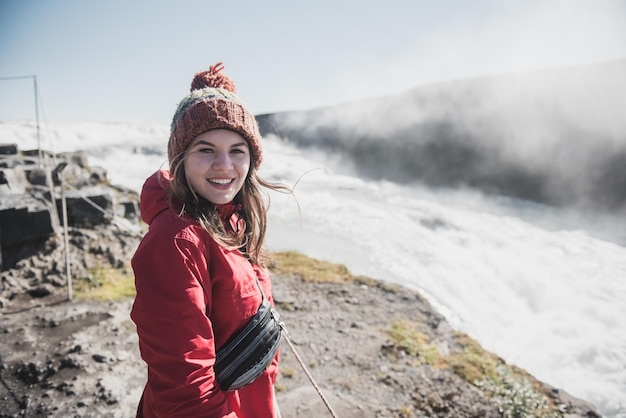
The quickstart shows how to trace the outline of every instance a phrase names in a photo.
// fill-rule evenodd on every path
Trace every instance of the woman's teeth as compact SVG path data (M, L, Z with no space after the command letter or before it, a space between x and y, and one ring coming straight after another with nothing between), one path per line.
M229 184L231 181L231 179L210 179L209 181L213 183L225 185L225 184Z

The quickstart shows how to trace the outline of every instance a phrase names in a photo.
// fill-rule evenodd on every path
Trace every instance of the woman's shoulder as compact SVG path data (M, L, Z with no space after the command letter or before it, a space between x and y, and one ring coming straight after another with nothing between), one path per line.
M158 215L149 226L148 234L170 238L175 238L191 234L196 235L198 232L195 227L200 227L197 223L188 218L175 214L172 209L167 209Z
M143 238L138 248L138 252L145 251L149 251L157 246L177 246L179 241L186 241L202 249L208 250L213 244L213 240L207 231L202 228L200 224L190 219L179 216L171 210L166 210L157 216L150 225L148 231Z

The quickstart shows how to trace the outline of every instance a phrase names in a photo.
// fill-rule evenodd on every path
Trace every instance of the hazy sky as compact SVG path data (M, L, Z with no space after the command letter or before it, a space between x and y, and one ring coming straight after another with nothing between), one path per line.
M522 71L626 58L626 0L442 0L370 1L366 0L266 1L170 1L0 0L0 77L37 75L42 121L125 121L169 123L178 102L188 91L193 74L218 61L224 61L227 74L235 81L240 96L255 114L285 110L306 109L363 98L401 92L417 86L443 80ZM0 120L35 117L32 78L0 81Z

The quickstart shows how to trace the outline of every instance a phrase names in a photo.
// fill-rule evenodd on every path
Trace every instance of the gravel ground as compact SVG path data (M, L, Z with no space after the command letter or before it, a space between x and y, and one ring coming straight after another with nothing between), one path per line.
M404 318L416 321L442 353L456 350L452 328L418 293L398 287L391 288L374 282L314 283L304 281L296 277L275 275L274 280L275 301L289 332L290 340L338 417L501 417L498 405L474 386L460 379L451 370L418 364L411 356L404 356L390 345L385 331L393 321ZM1 343L0 416L101 417L133 417L145 381L145 366L139 356L134 325L129 318L132 300L102 303L90 301L54 302L52 295L45 299L46 305L26 305L3 310L0 320ZM331 416L286 343L281 346L281 372L277 384L277 395L283 418ZM568 418L599 416L593 407L558 390L547 388Z

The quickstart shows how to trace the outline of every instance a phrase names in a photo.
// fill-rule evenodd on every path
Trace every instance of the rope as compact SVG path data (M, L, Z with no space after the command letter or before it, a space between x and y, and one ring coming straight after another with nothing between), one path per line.
M296 350L292 342L289 337L288 333L283 323L281 322L281 326L284 332L283 336L288 345L305 374L317 392L320 397L333 418L338 418L338 417L319 387Z

